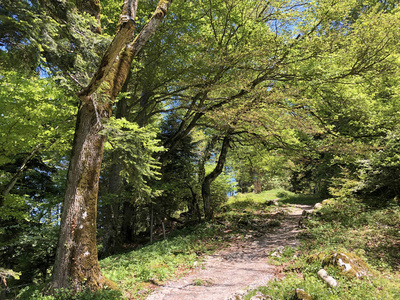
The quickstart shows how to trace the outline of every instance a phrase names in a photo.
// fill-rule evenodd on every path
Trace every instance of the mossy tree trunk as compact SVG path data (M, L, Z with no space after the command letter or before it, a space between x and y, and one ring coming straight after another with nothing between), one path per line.
M161 0L158 5L153 15L138 35L134 37L136 11L138 0L125 0L123 7L117 32L109 47L104 55L99 67L90 84L78 94L81 104L78 114L71 159L68 173L67 184L63 207L60 232L52 281L49 289L53 293L55 289L68 288L76 292L81 290L83 286L96 290L110 284L101 274L98 261L96 239L97 198L99 180L105 137L99 134L104 120L110 117L112 106L126 79L133 59L151 36L162 21L172 1L168 0ZM107 82L107 88L99 97L95 93L102 82ZM95 4L99 7L99 0L89 0Z
M93 289L102 288L105 284L105 280L101 275L97 257L96 233L97 199L99 177L105 137L97 133L101 130L101 125L98 121L95 107L89 103L83 105L79 111L72 154L67 181L67 187L64 200L59 241L53 275L53 289L69 287L78 292L84 284Z

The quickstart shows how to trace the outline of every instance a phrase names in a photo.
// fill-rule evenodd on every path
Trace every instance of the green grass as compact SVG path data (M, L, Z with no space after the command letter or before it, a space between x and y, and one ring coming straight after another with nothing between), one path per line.
M237 202L246 202L246 201L250 203L263 203L267 200L271 200L279 198L278 194L279 195L284 191L281 189L272 189L274 190L265 191L258 194L249 193L245 194L238 193L237 195L230 197L229 198L226 204L226 205L230 205Z
M400 299L400 206L370 207L363 203L353 199L344 201L335 201L333 205L325 206L304 222L307 228L303 231L301 247L295 249L286 247L280 257L270 257L270 263L284 268L285 279L271 281L266 287L262 287L258 290L274 299L292 299L294 289L302 288L312 295L314 299ZM203 255L220 249L228 244L231 237L240 238L250 232L254 233L268 230L268 224L279 224L280 214L276 214L282 207L297 204L314 204L322 200L313 195L298 195L280 190L273 190L257 194L239 194L229 199L218 212L214 223L206 223L174 232L167 240L159 241L151 245L147 245L137 250L108 257L100 261L103 274L115 282L122 292L103 291L93 294L85 292L71 298L67 291L56 297L40 297L40 287L27 288L24 299L121 299L121 292L129 299L145 299L151 288L165 281L181 276L196 266L200 265ZM331 250L355 253L363 258L375 272L374 277L350 280L330 269L330 274L341 283L336 289L329 288L315 275L321 267L321 262L306 263L308 255ZM267 205L267 201L279 198L279 206ZM196 280L194 285L212 285L206 281ZM257 291L253 291L244 299L250 299Z
M296 194L291 192L283 191L282 191L278 193L278 194L280 198L280 202L283 204L295 204L314 205L323 200L319 195L315 194Z
M384 207L380 208L370 207L359 201L353 199L351 200L337 202L332 206L323 207L320 212L308 221L308 227L304 234L304 251L311 251L315 250L316 245L323 243L325 248L343 247L352 251L361 251L373 265L381 269L385 268L391 271L400 271L400 206Z
M306 221L307 228L302 233L302 243L298 250L301 255L299 259L281 258L275 260L277 265L283 259L286 265L285 270L286 276L284 280L271 282L266 286L257 290L274 299L294 299L294 289L299 288L303 289L315 299L321 300L328 299L346 299L350 300L357 299L400 299L400 206L379 207L381 208L371 207L354 199L348 199L344 201L334 201L333 205L325 206ZM354 253L362 257L374 271L373 276L349 280L333 268L328 268L329 273L339 282L339 286L335 288L330 288L315 274L322 267L320 262L311 263L306 261L310 255L322 252L326 253L330 250L334 251ZM311 199L306 196L296 198L296 202L291 198L284 198L280 202L287 203L310 204ZM244 299L250 299L257 291L252 291Z
M103 274L116 283L130 297L145 298L150 287L181 275L198 265L203 255L217 250L227 245L230 235L240 236L249 230L257 229L260 223L272 222L271 213L276 207L264 205L266 201L278 198L277 194L282 190L273 190L259 194L240 194L230 198L217 215L215 223L206 223L175 232L166 240L157 242L152 245L145 246L137 250L108 257L100 261Z
M297 194L281 189L272 189L274 190L265 191L261 193L257 194L250 193L244 194L237 194L236 196L230 197L226 204L227 205L231 205L235 203L245 203L249 206L253 205L254 203L259 204L264 203L269 200L279 199L279 203L283 205L298 204L302 204L313 205L324 200L319 195L315 194Z
M206 223L197 226L176 232L173 237L143 247L137 250L109 257L100 261L100 265L105 276L117 283L119 287L132 297L139 299L146 296L146 291L153 285L158 285L167 280L183 274L198 265L202 255L214 251L219 247L225 243L225 233L223 232L224 226L217 224Z
M42 293L46 286L30 285L31 286L26 287L20 291L16 299L23 300L77 300L113 300L121 299L123 296L121 291L107 289L103 289L96 292L93 292L89 290L85 290L79 293L75 294L70 291L71 290L63 289L59 290L55 296L43 296Z
M220 209L216 217L216 220L223 224L232 231L237 234L245 234L249 232L264 234L266 230L271 229L271 227L275 227L280 226L280 219L284 216L275 214L280 209L280 205L278 200L278 206L268 204L269 201L278 199L278 195L282 190L273 190L257 194L250 193L248 194L239 194L230 198Z
M74 295L64 290L55 297L49 296L44 297L40 294L43 287L31 286L22 291L20 299L66 300L72 299L83 300L88 299L95 300L100 299L104 300L125 298L128 299L145 299L149 292L150 288L160 284L164 281L181 276L196 266L200 265L203 255L215 251L226 244L229 234L224 232L225 226L219 224L205 223L174 232L167 240L158 241L151 245L147 245L137 250L119 254L108 257L100 261L101 270L104 275L116 283L121 291L102 290L96 293L92 293L88 291Z
M300 277L297 273L289 273L283 281L273 281L266 287L262 287L257 290L271 297L271 299L293 299L294 291L297 288L301 288L311 295L313 300L362 300L393 300L400 299L400 294L398 290L398 286L389 279L379 278L368 280L346 281L341 281L340 285L336 288L328 288L324 282L311 274L307 273L305 278ZM245 300L249 300L257 291L253 291L247 295L246 294Z

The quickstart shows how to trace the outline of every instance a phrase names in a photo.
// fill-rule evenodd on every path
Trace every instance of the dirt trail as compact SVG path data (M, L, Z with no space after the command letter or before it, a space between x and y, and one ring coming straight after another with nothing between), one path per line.
M265 284L270 280L278 276L280 271L276 266L268 265L267 258L270 252L279 247L292 246L296 246L298 242L297 236L300 231L297 227L299 221L303 210L311 210L313 206L303 205L298 205L284 210L289 213L281 218L281 226L272 229L260 236L248 234L245 241L240 241L233 244L229 247L213 255L207 257L204 264L191 273L183 277L176 281L167 282L148 297L147 300L193 300L197 299L206 300L212 300L235 299L237 295L244 294L246 288L252 289Z

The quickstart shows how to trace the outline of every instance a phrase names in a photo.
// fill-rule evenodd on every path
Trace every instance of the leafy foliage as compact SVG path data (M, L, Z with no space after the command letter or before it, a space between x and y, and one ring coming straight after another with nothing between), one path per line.
M235 203L227 202L227 193L233 191L233 176L242 191L253 188L290 187L294 192L304 191L336 196L345 201L356 191L396 210L399 194L399 142L397 125L399 121L399 12L396 1L281 1L227 0L174 2L164 23L134 60L114 117L106 124L102 133L107 136L105 170L101 175L100 197L101 235L105 232L105 225L117 224L115 234L121 235L123 222L136 225L129 228L144 232L149 230L148 216L154 213L156 223L192 208L201 198L201 179L212 170L218 154L218 141L206 151L208 142L229 133L231 140L226 171L212 183L212 205L229 214L240 208L247 210L238 219L244 222L252 221L249 198ZM21 279L27 282L44 280L52 263L61 195L66 181L66 170L78 103L75 92L88 83L116 29L122 1L101 0L101 34L95 33L98 23L93 17L80 11L76 1L2 0L0 9L0 192L11 184L12 188L5 196L0 212L1 256L3 262L10 256L8 268L22 272ZM336 226L333 212L324 211L324 226L330 230L352 229L349 217L356 218L364 226L370 226L374 219L369 215L371 208L357 203L344 215L338 214ZM172 275L183 256L175 255L176 262L156 260L164 269L157 275L154 266L133 270L140 280L162 280ZM139 30L147 23L149 7L154 7L155 1L142 2L135 21ZM115 174L121 177L122 188L109 192L107 185ZM300 202L305 199L285 191L280 203ZM122 172L111 172L112 165L122 164ZM348 285L355 298L361 290ZM333 244L344 238L327 237ZM67 290L58 297L73 297ZM138 282L134 278L126 285L131 287ZM119 104L126 106L123 114L119 110ZM316 280L311 276L308 285L312 286ZM315 197L306 197L309 203L315 202ZM153 257L163 250L156 248ZM190 247L177 250L191 252ZM139 260L148 260L144 253Z
M159 140L156 139L157 134L156 129L152 126L144 127L140 127L135 123L130 122L125 119L121 119L111 118L107 123L101 134L108 136L108 141L111 146L113 151L118 154L118 158L122 163L124 167L124 176L128 184L134 187L137 197L149 197L151 194L151 189L147 184L147 180L154 178L161 174L158 171L160 167L157 161L154 157L154 153L158 153L163 151L163 147L159 146Z
M398 130L391 132L381 141L381 149L375 153L372 154L370 159L361 162L360 177L361 182L355 187L355 191L361 193L367 197L372 197L382 203L386 203L394 199L395 203L400 195L400 183L398 180L399 176L399 161L400 155L399 150L399 145L400 139L398 135Z
M45 149L51 148L64 151L71 141L73 126L72 116L76 113L76 109L72 100L64 95L64 91L57 87L56 83L53 78L39 78L36 76L26 78L22 77L20 73L14 71L3 72L0 80L1 86L0 91L0 95L2 111L2 117L0 123L0 166L13 161L13 156L17 153L29 153L39 144Z
M60 163L60 156L66 158L68 148L72 139L74 122L72 116L76 113L75 102L58 86L54 78L42 78L34 74L25 76L14 70L4 70L1 77L0 100L2 108L0 126L0 187L4 201L0 215L1 246L0 257L2 265L22 272L19 283L45 280L48 275L48 270L54 262L54 252L57 239L58 228L53 222L57 221L60 198L63 188L63 162ZM9 192L3 192L9 187Z

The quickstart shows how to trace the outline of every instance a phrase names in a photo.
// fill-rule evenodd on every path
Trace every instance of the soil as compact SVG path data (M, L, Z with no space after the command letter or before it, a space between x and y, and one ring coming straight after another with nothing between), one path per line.
M279 255L279 252L286 247L295 247L298 243L297 235L301 230L298 226L303 210L311 211L313 206L305 205L296 205L285 209L280 208L280 226L270 228L266 231L261 230L249 232L244 239L240 239L233 241L229 247L205 258L204 263L189 274L175 281L166 282L149 296L146 300L192 300L199 299L203 300L240 299L242 295L247 294L247 291L266 284L272 279L284 277L283 276L281 267L268 264L268 257L271 255Z

